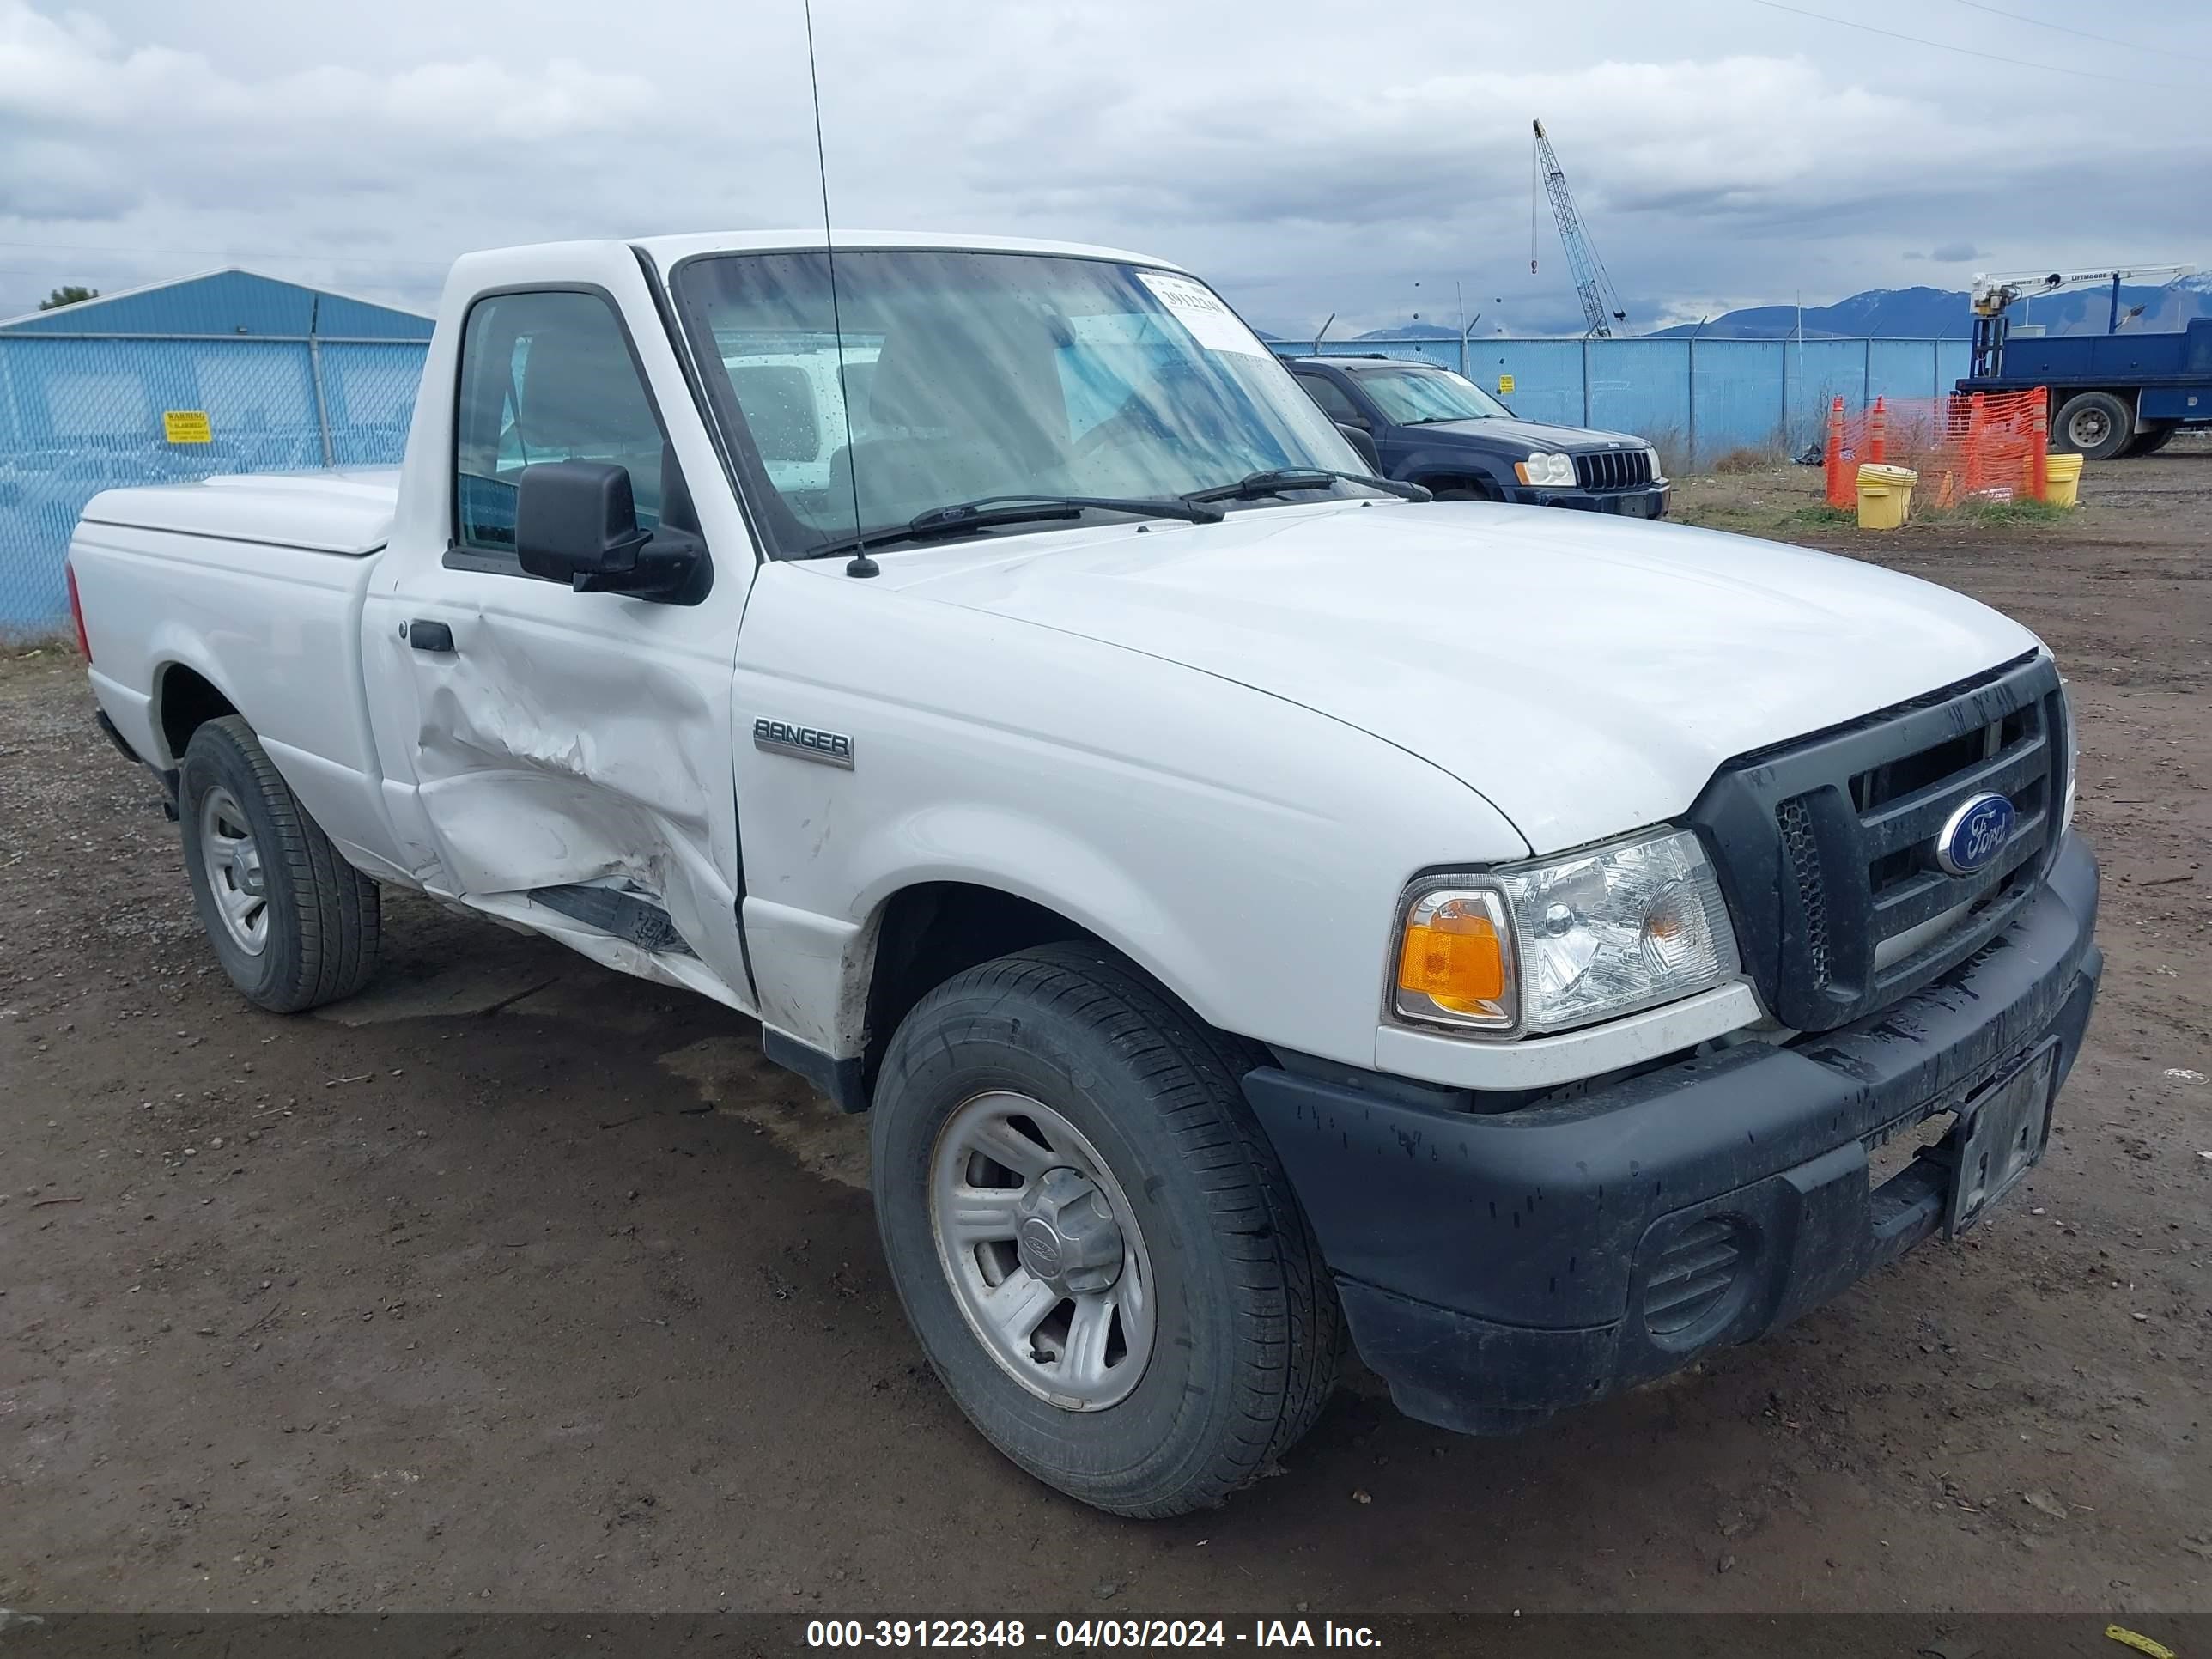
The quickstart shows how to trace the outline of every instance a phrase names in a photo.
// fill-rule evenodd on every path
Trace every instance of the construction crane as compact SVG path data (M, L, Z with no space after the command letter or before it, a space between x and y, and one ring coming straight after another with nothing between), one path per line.
M1532 183L1532 276L1538 269L1535 243L1536 185L1540 183L1550 202L1586 320L1586 336L1609 338L1614 324L1626 323L1626 311L1577 216L1563 171L1540 119L1534 122L1535 181Z

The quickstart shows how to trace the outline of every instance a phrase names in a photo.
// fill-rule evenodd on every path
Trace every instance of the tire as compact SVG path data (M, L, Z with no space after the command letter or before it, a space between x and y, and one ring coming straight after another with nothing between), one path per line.
M882 1242L902 1304L930 1363L959 1407L988 1440L1031 1475L1082 1502L1121 1516L1158 1518L1215 1505L1263 1473L1311 1426L1335 1381L1342 1322L1334 1290L1283 1171L1243 1099L1238 1080L1257 1054L1203 1024L1103 946L1077 942L1024 951L961 974L927 996L902 1023L885 1055L876 1089L872 1130L872 1180ZM1015 1343L1030 1351L1009 1360L985 1336L959 1276L997 1252L1005 1291L1039 1265L1025 1243L941 1244L947 1191L969 1192L1012 1168L967 1161L960 1127L1007 1103L1053 1120L1040 1162L1061 1167L1028 1176L1014 1195L1025 1204L1076 1165L1103 1170L1085 1215L1112 1213L1121 1252L1118 1294L1122 1367L1143 1347L1143 1364L1116 1379L1109 1368L1085 1401L1056 1391L1091 1386L1069 1380L1081 1304L1062 1302ZM1060 1343L1060 1370L1034 1362L1055 1340ZM948 1158L968 1185L939 1185ZM1039 1307L1055 1289L1030 1276Z
M2165 447L2172 437L2176 429L2175 426L2168 424L2136 434L2121 453L2121 458L2134 458L2154 453Z
M1498 498L1497 494L1486 487L1478 484L1453 483L1431 487L1433 497L1438 501L1496 501Z
M2080 453L2086 459L2100 460L2115 457L2130 443L2133 434L2133 415L2119 398L2108 392L2090 392L2069 398L2061 406L2050 434L2050 447L2054 451Z
M204 722L192 733L180 769L179 811L186 867L200 920L228 975L248 1000L271 1012L290 1014L337 1000L358 991L374 974L380 944L380 896L378 887L346 862L297 800L243 720L233 714Z

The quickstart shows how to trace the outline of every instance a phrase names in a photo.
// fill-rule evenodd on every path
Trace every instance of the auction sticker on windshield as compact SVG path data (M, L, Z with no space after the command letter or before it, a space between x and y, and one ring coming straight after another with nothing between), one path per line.
M1201 283L1184 276L1157 270L1145 270L1136 273L1147 288L1206 349L1267 356L1267 348L1220 300Z

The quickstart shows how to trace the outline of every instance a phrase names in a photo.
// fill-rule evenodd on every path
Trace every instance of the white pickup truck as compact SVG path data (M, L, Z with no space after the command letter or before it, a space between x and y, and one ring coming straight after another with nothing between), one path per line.
M872 1182L887 1262L923 1350L980 1431L1034 1475L1105 1510L1157 1516L1220 1501L1296 1441L1331 1389L1345 1333L1408 1413L1464 1431L1506 1432L1776 1327L1932 1233L1967 1228L2039 1157L2099 981L2094 861L2074 834L2071 720L2055 663L2030 632L1959 594L1848 560L1692 529L1537 507L1442 501L1370 478L1358 452L1210 289L1162 261L1091 247L902 234L822 236L749 234L564 244L468 256L451 273L403 468L111 491L87 508L69 565L103 723L167 787L209 939L244 995L282 1012L346 996L375 970L380 884L420 890L758 1018L767 1053L872 1121Z

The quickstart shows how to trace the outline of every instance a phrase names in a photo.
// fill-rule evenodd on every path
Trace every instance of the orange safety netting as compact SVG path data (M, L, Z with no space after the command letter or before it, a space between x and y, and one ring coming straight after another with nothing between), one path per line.
M1871 463L1910 467L1919 473L1918 487L1933 505L1946 508L1968 500L2045 499L2048 438L2045 390L1892 400L1881 398L1856 414L1846 414L1844 398L1835 398L1830 411L1826 453L1826 500L1830 506L1846 509L1855 503L1858 465Z

